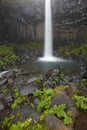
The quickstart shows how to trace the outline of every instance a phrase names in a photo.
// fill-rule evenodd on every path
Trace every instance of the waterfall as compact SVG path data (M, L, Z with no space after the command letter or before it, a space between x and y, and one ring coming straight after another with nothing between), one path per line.
M52 29L52 19L51 6L51 1L50 0L46 0L45 5L45 41L44 46L45 44L44 49L44 56L45 58L52 57L53 53L53 48L52 44L53 40Z
M52 62L60 61L62 59L54 57L53 54L53 41L52 26L52 15L51 4L51 0L45 0L45 31L44 46L44 57L40 58L39 57L39 61L43 61Z

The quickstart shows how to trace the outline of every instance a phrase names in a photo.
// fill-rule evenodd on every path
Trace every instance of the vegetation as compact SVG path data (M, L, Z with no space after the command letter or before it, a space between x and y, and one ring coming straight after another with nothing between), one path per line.
M43 112L40 118L40 120L44 120L44 118L50 114L56 115L57 117L64 120L64 124L68 125L72 124L72 115L71 111L69 111L65 112L66 106L65 104L62 104L58 106L55 106L51 107L51 100L53 96L54 90L52 89L45 89L45 87L42 91L40 90L39 90L35 92L35 96L38 96L40 99L41 100L37 108L38 112Z
M57 96L58 95L65 90L68 86L66 85L60 85L62 86L57 86L54 90L53 96Z
M67 57L72 57L76 56L76 57L80 56L84 58L86 58L87 56L87 44L83 44L79 45L71 46L66 46L66 45L62 47L61 46L58 50L59 53L65 55Z
M49 130L47 126L46 126L44 122L37 123L36 121L36 123L32 121L32 119L31 118L27 119L23 122L20 122L20 121L16 123L13 123L14 116L13 115L9 117L6 117L3 122L2 128L4 129L11 130Z
M19 107L19 105L26 101L27 99L27 97L26 96L22 96L19 92L18 89L15 89L15 93L16 99L15 98L14 102L11 107L14 109L14 108Z
M11 65L9 64L14 64L14 63L17 58L17 56L15 54L13 47L5 45L1 45L0 48L0 66Z
M37 49L42 49L43 47L43 45L39 43L31 42L27 42L23 44L22 43L21 48L24 49L34 50Z
M41 79L39 78L38 78L34 81L37 83L41 83Z
M87 97L81 96L76 96L78 95L74 96L74 98L76 102L76 106L81 109L86 110L87 110Z
M82 87L87 87L87 79L82 79Z

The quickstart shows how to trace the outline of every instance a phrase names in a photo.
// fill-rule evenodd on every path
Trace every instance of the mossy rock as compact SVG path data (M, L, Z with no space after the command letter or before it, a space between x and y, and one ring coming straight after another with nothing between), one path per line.
M59 95L61 93L65 91L65 89L69 87L68 85L63 85L61 86L57 86L54 90L53 97L54 95L54 97Z

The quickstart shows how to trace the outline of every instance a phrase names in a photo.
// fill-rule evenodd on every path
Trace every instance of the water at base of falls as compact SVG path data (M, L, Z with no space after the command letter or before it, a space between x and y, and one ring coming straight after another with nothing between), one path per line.
M52 56L48 56L50 57L43 57L38 59L38 61L47 62L56 62L65 61L61 58L59 58Z

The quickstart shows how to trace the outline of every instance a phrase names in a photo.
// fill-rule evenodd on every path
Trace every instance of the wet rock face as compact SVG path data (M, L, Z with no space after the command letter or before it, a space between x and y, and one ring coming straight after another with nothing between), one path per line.
M16 1L10 0L1 0L0 3L0 40L7 40L19 42L27 41L31 40L35 41L39 41L39 42L43 41L44 33L44 9L45 5L44 0L23 0L25 1L19 0L14 0ZM64 41L68 42L73 41L87 41L86 35L87 29L86 25L87 17L87 1L85 0L60 0L52 0L52 8L53 24L55 25L53 29L54 31L54 41L64 42Z

